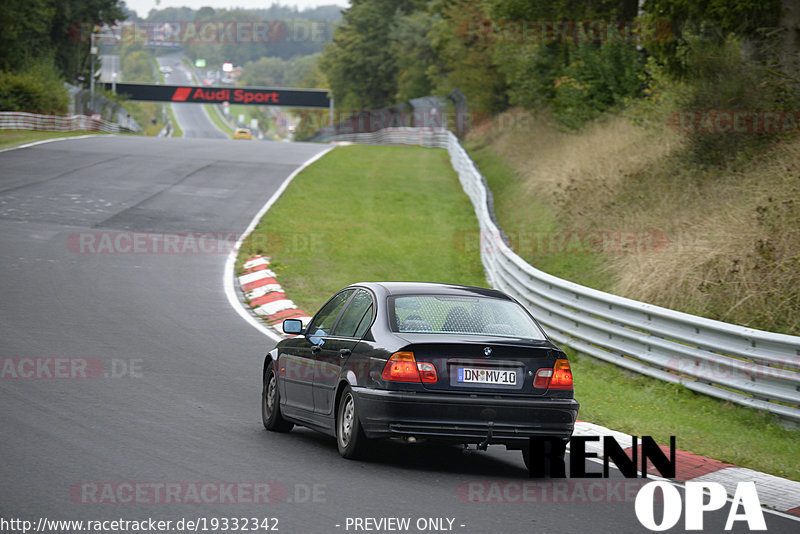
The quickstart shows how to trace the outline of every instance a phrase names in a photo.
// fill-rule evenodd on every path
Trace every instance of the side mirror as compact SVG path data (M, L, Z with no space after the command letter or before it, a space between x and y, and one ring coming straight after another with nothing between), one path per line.
M285 334L300 334L302 331L302 321L298 319L287 319L283 321L282 327Z

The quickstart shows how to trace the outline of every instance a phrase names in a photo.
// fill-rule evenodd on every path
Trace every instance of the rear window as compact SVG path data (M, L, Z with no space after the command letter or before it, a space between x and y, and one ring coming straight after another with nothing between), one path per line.
M470 297L439 295L410 295L406 296L391 297L389 302L390 322L394 331L404 333L467 334L546 340L545 335L524 309L515 302L487 297Z

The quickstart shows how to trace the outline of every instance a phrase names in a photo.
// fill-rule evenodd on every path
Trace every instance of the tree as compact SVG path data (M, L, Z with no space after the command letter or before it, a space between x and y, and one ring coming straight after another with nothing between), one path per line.
M781 12L781 0L703 0L695 2L687 2L683 0L646 0L643 6L648 20L665 20L670 22L676 38L666 42L653 44L647 48L671 73L680 75L691 74L691 69L687 69L685 53L686 35L700 35L715 46L722 46L732 33L758 43L764 36L764 29L775 28L780 24Z
M119 0L59 0L54 2L55 12L50 26L49 39L49 48L53 51L56 64L62 74L69 80L75 80L82 76L87 81L90 75L89 48L88 37L75 29L107 24L111 25L125 17Z
M643 8L651 17L663 17L673 23L679 32L688 27L696 29L701 26L715 29L714 33L723 37L731 32L745 37L757 35L761 28L777 26L781 16L781 0L701 0L688 2L684 0L645 0Z
M397 91L397 60L392 50L391 31L395 19L424 6L424 2L408 0L353 0L350 7L344 12L342 24L335 29L333 41L326 46L321 59L320 66L331 86L339 107L346 109L379 109L394 105Z
M557 119L570 126L577 127L610 108L621 104L626 97L637 94L641 86L642 63L636 40L625 42L602 28L622 29L632 27L638 10L638 2L634 0L560 0L552 2L509 0L491 0L489 4L490 21L486 25L487 38L498 40L492 60L506 77L509 85L508 94L511 103L529 108L543 104L551 105ZM539 30L524 34L510 31L524 24Z
M49 40L49 34L55 13L55 9L48 0L5 0L0 6L0 70L18 70L30 65L43 56L51 55L52 51Z
M607 17L611 16L619 20L631 20L637 16L639 0L556 0L552 1L534 0L489 0L489 12L493 20L520 20L535 21L588 20L597 19L612 20Z
M430 75L430 66L436 62L436 56L432 46L430 33L433 27L440 19L439 14L432 14L426 10L421 10L405 15L396 17L390 33L392 52L396 59L397 73L395 102L403 102L415 98L430 95L435 87Z
M486 39L476 30L489 18L482 1L476 0L443 0L433 4L431 8L441 16L431 30L432 46L439 60L430 67L429 72L439 94L447 95L456 87L466 95L470 110L492 114L507 108L506 79L493 60L493 48L496 43L491 39Z
M240 80L242 85L251 86L260 86L281 87L288 86L287 77L288 63L279 58L273 57L263 57L255 62L249 62L243 67L243 71Z
M29 70L41 73L53 68L66 79L75 80L82 76L85 80L89 80L89 36L92 28L105 23L112 24L125 16L120 0L5 0L0 6L0 69L7 71ZM48 74L45 78L49 81L53 78Z

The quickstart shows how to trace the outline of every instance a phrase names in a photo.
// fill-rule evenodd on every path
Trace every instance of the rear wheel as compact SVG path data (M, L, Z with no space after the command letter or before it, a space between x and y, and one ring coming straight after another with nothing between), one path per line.
M342 393L339 405L336 424L336 434L338 450L342 457L350 459L356 459L362 456L367 439L363 432L360 422L354 396L350 387L346 386Z
M530 438L529 442L522 448L522 453L525 465L531 478L563 478L566 476L565 469L565 459L566 447L568 440L555 439L555 438L548 439Z
M264 374L262 393L262 420L264 427L268 430L279 432L288 432L293 428L294 424L284 419L280 411L280 398L277 380L273 366L273 362L269 362Z

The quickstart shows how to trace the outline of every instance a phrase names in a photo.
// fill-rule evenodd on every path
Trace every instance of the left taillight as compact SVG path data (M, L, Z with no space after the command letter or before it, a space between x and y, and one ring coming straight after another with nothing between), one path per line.
M568 360L564 359L557 359L553 368L542 368L537 371L534 380L533 387L537 389L573 389L573 379L570 365Z
M416 362L413 352L402 351L394 353L387 362L382 373L382 378L388 381L402 382L431 383L437 382L438 378L435 367L431 363L423 362Z

